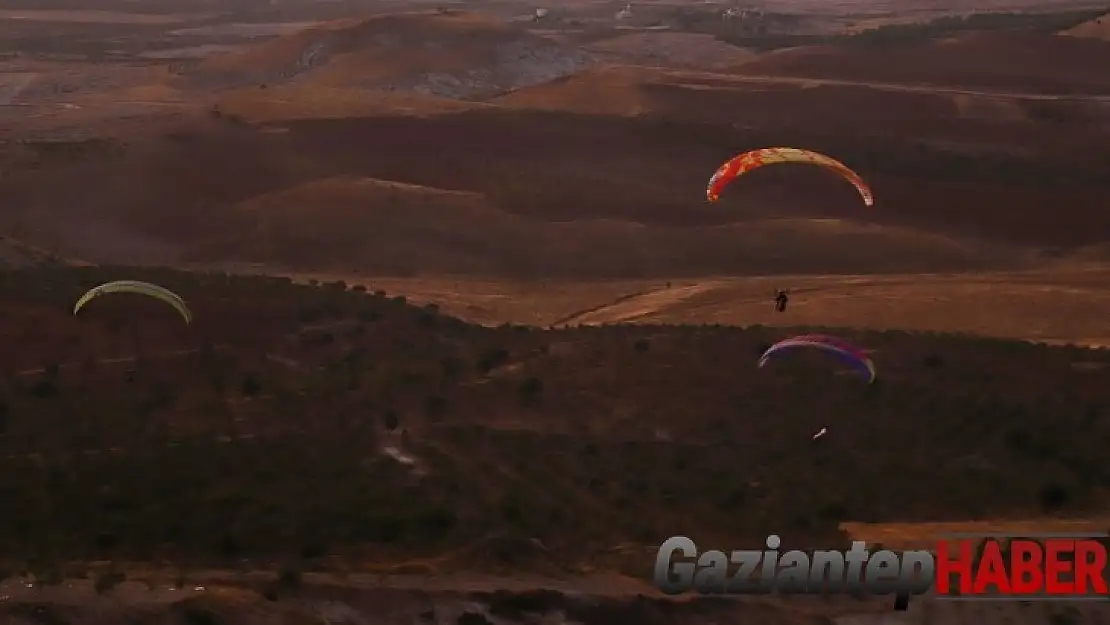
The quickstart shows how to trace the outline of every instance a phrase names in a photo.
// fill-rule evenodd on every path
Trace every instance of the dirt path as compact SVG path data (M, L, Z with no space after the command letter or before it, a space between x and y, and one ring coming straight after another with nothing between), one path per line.
M600 304L581 310L576 311L568 315L553 322L551 325L558 326L570 325L579 318L601 310L608 309L618 305L626 301L642 297L651 293L657 292L660 289L653 289L621 295L608 302Z
M633 323L650 315L656 311L679 305L692 298L720 287L720 281L708 281L682 286L664 288L621 296L610 302L588 308L556 324L561 325L609 323ZM757 300L747 300L753 302Z
M407 295L416 303L436 302L447 313L484 324L524 323L538 326L619 323L762 325L817 325L917 331L962 332L1005 338L1101 346L1110 345L1110 271L1108 266L1077 266L1018 272L907 275L823 275L720 277L674 280L670 289L654 281L533 284L488 279L388 278L359 277L357 281L368 285L386 283L390 293ZM792 294L786 314L774 313L772 300L775 289L786 289Z
M969 332L974 334L1059 343L1074 343L1098 347L1110 344L1110 321L1102 314L1110 305L1110 274L1094 282L1064 275L999 274L971 276L870 276L719 279L667 293L631 298L598 308L574 320L581 325L626 322L663 323L719 323L731 325L819 325L946 332ZM774 313L770 298L777 284L785 285L793 294L786 314Z
M747 83L780 84L798 85L803 88L821 86L847 86L899 92L957 95L1044 101L1081 101L1103 103L1110 103L1110 94L1049 94L1033 92L978 89L940 85L916 84L908 84L832 79L776 76L772 75L746 75L728 74L728 78L736 82ZM720 80L722 74L703 72L697 73ZM696 72L681 72L688 77Z

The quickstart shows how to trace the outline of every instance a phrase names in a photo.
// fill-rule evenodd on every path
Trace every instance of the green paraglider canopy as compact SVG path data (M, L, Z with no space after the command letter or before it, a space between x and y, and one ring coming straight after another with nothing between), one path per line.
M105 294L120 293L135 293L150 296L165 302L175 308L184 319L186 323L191 323L192 313L182 298L164 287L141 281L121 280L102 284L91 289L81 296L74 305L73 314L75 315L90 301Z

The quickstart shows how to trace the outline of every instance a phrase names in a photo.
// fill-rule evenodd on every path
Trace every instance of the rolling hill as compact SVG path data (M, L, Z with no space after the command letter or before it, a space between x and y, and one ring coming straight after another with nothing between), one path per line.
M1091 38L1103 40L1110 40L1110 12L1108 14L1085 23L1076 26L1061 33L1065 35L1084 38Z
M979 138L967 131L960 140L870 133L868 108L850 108L860 121L850 132L834 132L821 120L827 106L803 92L790 99L778 96L779 106L734 109L788 117L787 101L794 108L792 119L813 120L802 123L771 122L749 129L719 122L695 122L648 115L632 118L514 108L510 110L484 109L414 120L401 117L348 120L302 120L286 124L288 138L298 154L318 154L328 168L366 176L442 188L482 192L504 210L546 221L614 219L669 226L717 225L773 217L809 217L859 219L957 236L971 233L994 241L1040 245L1073 245L1100 238L1110 216L1101 210L1102 166L1108 154L1082 122L1053 124L1059 129L1040 155L1029 156L990 149L990 137L1006 128L1005 124L942 118L933 123L983 129ZM746 149L782 144L803 145L840 157L867 177L880 200L874 211L863 211L849 186L832 176L788 167L758 171L738 184L720 206L707 206L702 198L705 179L723 160ZM1084 159L1054 157L1068 144L1092 147ZM708 103L731 93L693 92ZM1040 124L1013 124L1032 132Z
M911 231L832 220L770 220L703 228L670 229L614 220L586 220L550 224L503 211L478 193L444 190L372 179L332 178L254 198L233 208L236 224L188 259L211 264L229 260L304 271L341 272L351 267L376 275L409 275L417 273L591 278L603 271L618 276L691 275L708 270L726 274L756 270L774 261L780 273L821 263L831 272L859 272L881 265L927 271L973 268L1027 262L1018 251L978 246Z
M762 272L959 270L1012 265L1027 255L1014 247L1097 245L1110 224L1099 200L1099 151L1076 162L1044 155L1097 141L1080 122L1054 122L1061 131L1037 155L1007 154L998 146L982 148L968 131L962 141L918 135L909 140L840 133L816 121L808 128L778 130L792 105L799 120L819 117L821 106L800 90L739 92L751 102L743 108L768 120L755 128L671 118L664 113L603 116L501 104L442 114L415 101L417 115L391 111L364 118L298 119L251 124L228 112L163 126L161 137L130 137L107 157L89 156L11 171L0 186L14 207L1 218L11 227L26 227L30 239L93 262L264 261L289 270L370 271L464 271L487 275L630 277ZM822 172L793 167L756 172L735 184L718 207L705 205L701 191L708 173L723 159L745 148L781 142L835 153L868 178L880 201L874 210L863 210L849 185ZM443 207L425 195L347 184L363 178L480 195L477 208ZM935 124L981 130L987 141L1006 128L1035 130L1051 122L1001 122L940 116ZM284 201L290 212L279 223L297 244L276 245L260 228L277 208L245 210ZM688 90L687 110L735 97L734 91ZM279 117L313 112L255 108L257 101L237 100L243 110ZM355 244L358 231L396 242L374 248ZM854 114L864 123L868 110L844 104L845 126ZM684 103L657 96L660 106ZM397 200L405 210L381 210ZM348 188L334 197L335 182ZM777 106L757 106L760 97Z
M56 265L64 266L69 264L79 262L62 258L49 250L9 237L0 237L0 268L7 269Z
M518 86L541 82L577 71L589 61L589 54L476 13L460 11L438 11L389 14L361 20L343 20L317 26L236 52L206 59L188 74L188 79L200 84L253 86L291 81L312 86L373 89L383 91L412 91L454 98L469 98L501 92Z
M395 14L329 23L207 59L172 82L174 98L198 97L192 111L181 103L129 125L90 122L91 111L109 98L83 98L72 115L99 138L47 142L20 140L2 146L7 167L0 189L10 201L0 226L65 255L110 263L260 262L289 271L461 272L522 277L662 277L705 274L955 270L1015 267L1042 254L1055 257L1104 244L1110 221L1102 203L1108 188L1110 112L1097 98L1054 99L1041 93L985 94L971 88L866 82L852 74L876 57L910 71L950 67L982 47L1001 46L980 60L1017 73L1006 50L1022 42L1051 42L1077 55L1103 43L1027 33L973 34L950 41L899 46L880 56L850 45L775 52L750 61L762 75L617 65L584 67L565 60L587 55L578 48L475 13L444 11ZM875 210L863 210L847 184L822 172L794 167L766 168L737 181L715 207L703 202L704 181L723 160L743 150L774 145L803 146L833 155L861 172L879 197ZM829 57L844 74L831 78L798 77L790 60ZM490 85L465 97L429 87L429 77L449 76ZM1077 63L1056 76L1076 90L1090 89L1094 75ZM548 68L516 81L497 69L534 64ZM1031 63L1026 70L1035 87L1042 66ZM209 78L232 89L195 88Z

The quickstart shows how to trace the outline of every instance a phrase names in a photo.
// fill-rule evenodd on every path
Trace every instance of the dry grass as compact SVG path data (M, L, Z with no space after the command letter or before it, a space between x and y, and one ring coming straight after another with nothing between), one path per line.
M1110 40L1110 12L1108 14L1062 32L1061 34L1071 36L1085 38L1091 38L1103 40Z
M480 323L579 324L646 323L757 325L830 325L872 329L895 328L926 332L952 332L1051 342L1110 346L1110 329L1102 313L1110 298L1110 271L1101 266L1070 268L1064 267L1026 272L938 275L777 276L773 277L613 281L535 283L490 279L418 277L410 278L382 278L345 274L340 276L350 282L382 284L419 302L438 302L446 312ZM772 296L780 287L793 293L787 315L773 313Z

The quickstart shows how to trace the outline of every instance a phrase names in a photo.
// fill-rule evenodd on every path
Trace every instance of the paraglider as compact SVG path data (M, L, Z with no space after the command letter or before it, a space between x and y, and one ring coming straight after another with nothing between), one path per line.
M780 313L785 312L789 299L787 291L781 290L777 292L775 300L775 310Z
M103 295L115 293L134 293L146 295L160 300L172 306L184 319L186 323L190 323L192 319L192 313L182 298L168 289L151 283L129 280L121 280L102 284L89 290L78 299L74 306L73 312L74 316L90 301Z
M837 337L818 334L805 334L786 339L774 344L763 353L759 361L759 368L763 367L774 357L797 348L812 348L822 350L835 355L861 373L867 376L869 384L875 381L877 373L872 360L859 348Z
M711 177L706 189L707 200L712 203L717 202L723 189L736 178L762 166L780 163L798 163L818 165L839 175L849 181L857 189L866 206L873 206L874 199L870 188L859 175L842 163L828 156L808 150L785 147L776 147L753 150L736 156L724 163Z

